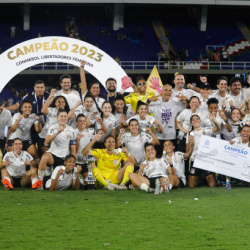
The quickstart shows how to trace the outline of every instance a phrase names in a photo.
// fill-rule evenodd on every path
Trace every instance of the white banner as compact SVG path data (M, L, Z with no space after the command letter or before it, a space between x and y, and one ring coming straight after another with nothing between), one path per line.
M234 144L231 145L228 141L218 139L202 135L200 141L197 154L195 158L194 167L206 170L228 176L243 180L249 182L250 182L250 148L244 147Z
M16 75L22 71L34 65L49 62L59 62L71 64L80 67L80 61L84 60L87 62L85 66L86 71L93 75L97 79L105 86L106 80L111 77L117 80L117 90L121 90L121 78L127 74L125 72L116 61L103 51L96 47L88 43L79 40L66 37L58 37L45 37L28 40L9 49L0 55L0 67L2 74L1 73L0 92L8 82ZM128 92L132 91L131 87ZM67 70L65 70L65 74L67 74Z

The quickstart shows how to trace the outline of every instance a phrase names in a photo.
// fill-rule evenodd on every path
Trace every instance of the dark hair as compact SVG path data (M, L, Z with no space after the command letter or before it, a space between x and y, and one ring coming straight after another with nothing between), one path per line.
M208 107L210 104L219 104L219 102L217 98L210 98L207 102Z
M5 103L3 99L1 97L0 99L0 106L1 106Z
M100 83L97 81L92 81L88 87L88 91L90 92L90 90L94 84L98 84L100 87ZM87 94L88 94L88 93L87 92Z
M86 116L83 114L78 114L76 118L76 122L78 122L78 120L82 117L84 117L86 120Z
M221 80L225 80L227 83L228 85L228 81L227 77L223 76L222 76L218 78L217 81L217 85L219 85Z
M136 112L141 106L146 106L146 104L140 100L137 102Z
M240 114L240 109L239 109L236 107L235 107L231 109L231 115L234 110L238 110Z
M60 78L60 83L64 80L62 79L69 78L71 82L71 76L69 75L61 75Z
M239 77L232 77L230 80L230 86L232 86L232 84L236 82L240 82L242 87L242 79Z
M190 105L189 105L192 99L197 98L199 102L200 102L200 101L199 97L195 96L194 96L190 97L190 98L188 102L188 106L190 110Z
M71 158L75 158L73 159L76 160L76 157L74 155L70 154L65 157L65 161Z
M34 87L38 84L43 84L45 87L45 84L43 80L38 80L34 83Z
M106 81L105 85L107 85L108 81L114 81L116 83L118 82L113 78L108 78Z
M60 95L61 96L56 96L53 100L51 104L48 106L52 108L57 107L55 105L56 101L60 98L63 98L65 102L65 105L64 110L68 113L70 110L67 100L65 97Z
M20 140L23 144L23 142L21 138L16 138L13 140L13 144L14 144L16 140Z
M59 109L57 113L57 117L58 117L60 113L65 112L68 114L68 112L64 109Z
M20 114L22 114L23 113L21 109L23 107L24 103L29 103L31 106L32 108L32 102L31 101L26 99L27 100L23 100L20 106Z
M139 126L139 123L137 119L133 118L130 120L129 121L128 125L129 127L132 121L136 121Z
M199 77L206 77L207 79L207 75L205 74L200 74Z
M107 103L111 105L111 109L112 107L112 106L110 102L106 101L104 101L102 105L102 109L105 103L106 105ZM100 116L103 120L103 111L101 109L100 114Z
M117 101L123 101L124 103L124 105L122 113L123 113L125 116L128 109L128 106L126 105L124 97L122 95L118 94L115 98L114 103L116 102ZM115 114L116 109L114 104L113 104L112 107L112 114Z
M190 119L190 123L191 123L194 116L197 116L200 120L200 116L196 114L195 114L191 116Z
M87 98L91 98L93 101L94 103L95 101L95 99L92 94L88 92L85 96L84 99L84 103Z
M108 138L113 138L115 141L115 137L111 135L109 135L104 139L104 142L105 144Z
M142 76L140 75L136 77L136 84L141 80L145 81L145 78Z
M154 145L151 143L145 143L144 145L144 149L146 152L146 148L149 146L152 146L155 150L156 151L155 145Z

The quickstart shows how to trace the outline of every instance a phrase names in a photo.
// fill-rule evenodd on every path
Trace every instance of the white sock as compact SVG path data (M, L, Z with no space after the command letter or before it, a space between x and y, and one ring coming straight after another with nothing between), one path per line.
M140 187L141 189L142 190L146 190L144 191L148 192L149 187L146 183L142 183Z
M43 180L45 173L45 171L42 171L38 170L38 178Z
M6 175L2 177L5 178L11 183L11 182L10 178Z
M231 181L231 177L226 176L226 182L230 182Z
M32 186L37 180L38 182L38 178L36 176L32 181Z
M172 188L172 184L169 184L169 190L173 189Z

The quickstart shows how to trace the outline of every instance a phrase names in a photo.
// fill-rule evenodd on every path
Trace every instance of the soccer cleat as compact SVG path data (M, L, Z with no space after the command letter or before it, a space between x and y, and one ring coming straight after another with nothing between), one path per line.
M154 193L155 191L155 189L150 187L148 190L148 193Z
M127 190L127 188L125 184L123 183L121 183L118 187L119 190Z
M164 177L163 182L164 183L163 186L163 191L168 193L169 191L169 181L168 177Z
M43 181L40 179L38 179L32 186L32 190L36 190L42 186L43 185Z
M6 187L4 188L12 191L13 191L13 187L14 188L12 184L11 184L7 178L3 178L2 182L4 187Z
M130 190L138 190L140 188L134 185L135 184L130 184L129 187Z
M108 184L106 188L109 190L115 190L116 189L116 185L112 184Z
M232 189L231 183L230 182L226 182L226 187L224 188L228 189Z
M155 190L154 194L160 194L161 184L160 180L158 177L155 181Z

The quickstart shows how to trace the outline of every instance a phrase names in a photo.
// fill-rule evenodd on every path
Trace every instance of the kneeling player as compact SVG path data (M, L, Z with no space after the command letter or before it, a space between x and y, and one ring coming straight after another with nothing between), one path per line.
M106 187L110 190L119 189L127 189L126 184L129 180L128 175L134 171L134 164L138 164L133 156L129 154L126 148L123 148L121 153L119 150L115 150L115 137L111 136L106 137L104 143L106 149L99 149L91 150L89 149L101 138L102 134L97 133L94 138L90 143L86 145L82 152L83 155L88 155L90 150L90 152L97 160L97 168L94 164L92 171L93 175L97 181L105 187ZM126 163L119 171L122 159ZM118 187L117 184L121 184Z
M145 147L145 151L147 158L148 156L148 161L144 161L140 166L140 170L139 174L135 173L130 173L129 178L133 184L129 186L131 187L129 188L134 189L134 185L139 187L147 192L154 192L156 194L162 193L163 191L168 192L169 190L168 171L171 175L172 171L172 169L171 168L166 160L162 158L158 159L156 157L156 151L153 145L151 144L146 144Z
M75 167L76 163L76 159L74 155L67 155L65 159L64 165L60 166L57 166L54 170L51 177L45 184L46 189L50 189L50 191L63 190L69 189L71 187L75 190L79 190L80 186L80 178L79 180L80 173L82 169L81 166L79 166Z
M0 165L2 178L2 182L5 188L11 190L15 187L24 187L28 186L32 184L32 189L36 189L42 186L42 181L37 178L37 163L27 151L22 151L23 146L22 139L16 138L13 142L13 151L7 152L4 157ZM27 166L33 167L27 171Z

